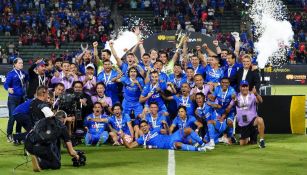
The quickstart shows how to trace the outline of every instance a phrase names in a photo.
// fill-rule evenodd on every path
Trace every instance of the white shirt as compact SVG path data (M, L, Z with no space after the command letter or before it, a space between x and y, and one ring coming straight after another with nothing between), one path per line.
M244 69L243 68L243 73L242 80L245 80L248 72L248 70Z

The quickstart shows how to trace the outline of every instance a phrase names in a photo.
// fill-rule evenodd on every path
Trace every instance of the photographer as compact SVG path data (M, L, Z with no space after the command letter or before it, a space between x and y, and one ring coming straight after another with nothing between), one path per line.
M71 135L73 131L78 128L83 128L83 124L84 118L92 112L92 108L93 106L92 102L91 97L83 92L83 83L80 81L75 81L72 86L72 88L67 90L60 98L60 100L59 109L63 110L68 114L69 122L67 122L68 130L70 134Z
M60 137L64 140L68 153L73 157L74 165L85 165L86 159L83 152L77 151L74 150L66 127L64 124L66 122L67 116L64 111L58 111L54 117L44 118L38 121L35 125L33 130L27 135L25 143L25 148L32 156L32 161L33 171L39 172L43 169L59 169L61 166L61 162Z

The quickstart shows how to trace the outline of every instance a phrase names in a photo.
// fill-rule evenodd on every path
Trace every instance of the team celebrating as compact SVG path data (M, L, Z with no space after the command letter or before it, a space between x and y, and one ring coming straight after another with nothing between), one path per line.
M64 110L67 114L65 121L69 136L73 137L76 133L84 132L83 136L85 145L90 146L94 145L98 146L109 141L114 145L125 145L128 149L141 146L145 148L172 149L190 151L204 151L214 149L216 144L221 142L229 145L237 143L237 137L240 145L253 144L259 144L259 148L265 148L264 135L265 124L263 120L257 113L257 104L262 102L262 97L258 94L260 86L260 77L259 72L250 55L240 55L239 50L240 41L236 39L236 49L232 51L220 48L217 40L212 41L216 50L209 48L207 44L193 48L188 48L188 39L186 36L184 40L173 53L151 49L146 53L142 40L122 58L119 57L112 41L109 42L110 50L104 49L99 54L97 41L93 43L93 50L86 49L72 61L59 59L53 60L38 58L34 64L30 67L28 72L23 71L23 62L21 58L14 59L13 70L8 73L4 87L9 93L8 107L10 116L7 129L8 141L16 143L22 142L27 134L40 119L52 116L60 110ZM64 94L73 94L76 100L76 106L63 106L63 98ZM14 121L17 121L16 134L13 134ZM73 113L67 112L68 108L75 108ZM134 54L139 48L140 58ZM21 126L26 129L26 133L21 133ZM116 61L111 61L113 56Z

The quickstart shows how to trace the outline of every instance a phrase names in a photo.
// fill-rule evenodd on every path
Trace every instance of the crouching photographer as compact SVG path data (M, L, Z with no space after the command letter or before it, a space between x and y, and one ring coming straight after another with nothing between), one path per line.
M61 165L61 161L60 138L64 140L68 153L73 157L72 161L74 166L80 166L85 165L86 159L84 152L80 151L75 151L70 140L66 126L64 125L67 118L67 114L63 111L58 111L54 117L44 118L38 121L33 128L26 137L25 144L25 149L32 155L32 159L33 171L37 172L43 169L60 169Z

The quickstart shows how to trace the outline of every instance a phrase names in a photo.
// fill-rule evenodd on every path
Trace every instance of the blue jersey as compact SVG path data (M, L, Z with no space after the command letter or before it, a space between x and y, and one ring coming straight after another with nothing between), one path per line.
M117 77L118 73L114 70L110 70L112 71L107 75L103 70L97 77L97 82L103 82L105 84L106 88L105 94L112 99L112 104L114 104L119 101L118 96L118 89L117 84L118 83L110 81L114 78Z
M156 119L153 119L153 118L149 112L147 115L146 113L145 120L147 121L151 128L158 128L162 129L163 127L163 121L166 122L166 117L161 115L158 115Z
M169 77L169 82L170 82L175 85L176 90L179 90L180 89L182 84L187 82L187 78L185 74L181 74L181 77L180 78L176 78L174 74L170 74Z
M137 139L136 142L140 145L145 145L143 146L150 145L156 148L161 149L171 149L172 147L171 143L172 141L172 135L164 135L160 133L160 128L155 128L157 129L152 129L146 134L145 134Z
M169 79L166 73L162 72L160 72L159 75L159 81L162 82L168 82L168 78Z
M153 95L144 103L148 106L151 102L157 102L158 104L159 109L163 108L164 102L159 92L156 91L157 86L158 87L163 91L167 90L166 89L166 83L164 82L160 82L155 86L150 83L147 83L143 89L142 93L140 94L144 97L145 97L151 92L153 92Z
M230 85L228 88L225 93L222 91L222 87L220 86L218 86L215 88L214 95L218 101L218 102L222 107L219 109L217 109L217 113L220 115L222 115L225 111L227 107L230 103L232 100L232 98L231 98L233 94L236 94L236 92ZM232 108L231 112L235 112L233 111L236 109Z
M104 132L107 126L107 124L103 122L95 122L87 119L92 118L92 119L97 117L94 116L94 114L91 114L87 116L84 122L84 126L88 128L88 132L91 134L101 133ZM108 118L108 116L104 115L100 115L99 118Z
M209 64L206 68L206 78L205 82L209 82L218 83L220 82L221 78L223 78L224 74L224 72L222 68L218 68L217 70L213 69Z
M184 97L181 95L178 97L177 95L173 95L173 99L176 101L177 107L178 108L180 106L185 106L187 110L187 115L194 115L194 104L190 97Z
M147 71L147 69L143 62L140 62L139 64L144 71ZM152 68L153 68L153 64L151 62L149 66Z
M121 119L117 119L114 115L109 118L108 120L109 124L113 127L112 128L119 132L121 130L126 134L131 135L128 125L128 122L131 122L131 119L129 115L125 114L123 114Z
M205 119L207 121L211 120L215 120L217 115L216 110L211 106L206 103L217 104L218 104L218 101L216 100L213 102L208 100L204 105L203 107L199 107L197 108L198 114L199 117Z
M13 115L22 114L29 114L31 102L34 100L32 99L30 99L21 104L17 106L13 112Z
M190 62L188 65L188 67L190 67L194 69L194 76L195 74L199 74L203 76L204 76L204 75L206 71L205 72L205 67L203 65L199 64L196 68L194 67L193 66Z
M195 117L191 115L190 116L186 116L188 117L184 120L182 119L178 116L173 120L172 125L173 125L179 128L179 129L190 128L194 128L195 126L195 122L197 121Z
M139 102L139 98L141 94L141 90L137 84L132 82L130 78L125 76L120 79L121 81L124 85L123 89L124 93L124 100L128 103L132 104L137 103ZM144 87L144 82L142 78L138 77L137 76L137 81L139 82L141 87Z

